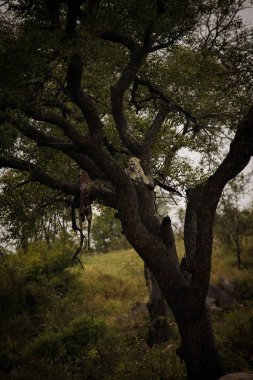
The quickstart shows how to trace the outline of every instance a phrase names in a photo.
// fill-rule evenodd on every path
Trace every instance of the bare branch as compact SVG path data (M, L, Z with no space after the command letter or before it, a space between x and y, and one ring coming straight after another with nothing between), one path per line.
M176 194L181 197L183 196L180 192L173 187L169 185L165 184L167 183L162 182L156 178L154 180L155 184L157 184L157 185L165 190L170 192Z

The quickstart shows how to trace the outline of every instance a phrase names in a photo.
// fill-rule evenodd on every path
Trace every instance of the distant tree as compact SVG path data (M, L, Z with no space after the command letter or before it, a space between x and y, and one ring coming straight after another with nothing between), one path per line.
M49 246L56 238L70 230L70 213L66 206L66 197L61 193L54 192L47 187L43 187L31 181L22 173L6 172L2 179L2 183L0 195L0 205L1 211L0 218L0 222L2 230L0 242L21 248L27 250L29 242L41 240L45 240Z
M220 241L236 251L238 269L242 268L242 262L241 257L244 247L244 240L248 237L253 235L253 214L251 209L245 207L241 202L243 193L245 193L250 180L249 176L241 175L230 181L228 186L221 199L220 205L216 216L215 231L220 240Z
M115 218L113 210L105 207L100 207L100 213L94 217L92 232L92 238L94 246L96 251L104 252L105 253L110 251L130 248L130 246L124 234L123 235L121 224L117 218Z

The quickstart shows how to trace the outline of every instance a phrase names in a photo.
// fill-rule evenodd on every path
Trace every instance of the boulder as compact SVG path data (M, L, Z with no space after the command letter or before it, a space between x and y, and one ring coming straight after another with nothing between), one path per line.
M234 373L228 374L220 378L219 380L253 380L253 374L249 374L242 372L237 372L239 373Z
M210 307L210 306L215 305L216 300L215 299L215 298L207 296L206 299L206 305Z
M233 307L236 303L236 299L230 294L222 289L220 289L220 287L210 284L207 297L215 299L215 303L218 307L226 309Z

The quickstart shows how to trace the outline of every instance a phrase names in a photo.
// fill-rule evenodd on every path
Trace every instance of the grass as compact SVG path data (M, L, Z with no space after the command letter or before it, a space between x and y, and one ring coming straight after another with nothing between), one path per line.
M46 252L39 246L31 248L31 255L27 254L26 260L16 255L8 258L2 269L2 297L6 297L6 304L14 303L18 305L17 299L24 299L23 311L16 320L5 315L7 335L2 358L5 364L7 359L16 366L20 359L13 359L13 350L8 342L17 340L26 353L29 348L31 353L28 361L13 372L15 380L69 379L78 380L90 379L121 380L159 380L185 380L185 367L175 354L179 341L176 325L170 312L169 319L172 330L172 337L170 342L159 347L149 348L144 340L148 327L148 316L144 306L134 317L130 310L138 303L143 306L148 300L148 293L144 277L143 262L133 250L111 252L106 254L87 254L83 256L84 271L77 266L64 269L65 256L72 259L72 248L65 254L66 246L55 246L52 253ZM235 293L238 301L233 310L210 312L218 347L227 372L238 371L253 371L253 256L250 246L243 255L244 270L237 270L235 254L215 242L213 253L212 283L216 283L223 277L235 282ZM105 337L100 341L91 343L82 353L83 345L79 343L82 331L75 328L76 323L81 323L86 318L90 319L91 332L96 330L96 323L105 322ZM45 350L59 345L62 349L56 360L39 359L34 356L34 347ZM20 317L23 321L34 322L34 333L20 330ZM70 335L72 344L78 354L71 357L72 349L66 352L65 338ZM184 250L182 240L177 241L179 257L182 258ZM27 302L33 295L37 303L33 305ZM58 256L62 250L62 258L59 262ZM58 271L61 263L63 271ZM10 296L5 295L9 288ZM19 289L20 295L14 296ZM11 332L10 325L16 330Z
M85 294L89 312L95 315L102 315L109 326L123 334L127 329L128 333L136 334L136 327L129 322L126 326L118 326L117 317L121 315L127 315L133 305L137 302L147 302L147 290L143 274L143 262L133 250L91 255L85 258L85 271L81 274L85 289ZM222 277L231 281L236 285L235 292L238 302L234 309L223 312L211 312L210 314L219 348L223 353L222 358L228 371L232 369L249 371L253 369L251 356L249 352L253 348L249 341L253 335L251 329L253 325L250 321L253 313L253 304L251 294L253 297L253 256L250 248L243 254L244 269L238 271L235 253L223 247L215 240L213 250L211 283L217 284ZM145 333L148 322L147 318L139 321L138 326L140 335ZM177 244L179 257L182 258L184 250L182 240L178 240ZM177 345L178 336L175 326L173 330L173 344ZM170 314L171 325L176 326L173 318ZM239 318L242 312L244 318Z
M94 315L98 314L108 318L114 317L120 314L127 313L134 304L138 301L147 301L147 292L143 273L143 262L133 250L112 252L108 254L102 254L90 255L84 259L84 270L81 274L84 285L85 292L84 296L86 300L89 312Z

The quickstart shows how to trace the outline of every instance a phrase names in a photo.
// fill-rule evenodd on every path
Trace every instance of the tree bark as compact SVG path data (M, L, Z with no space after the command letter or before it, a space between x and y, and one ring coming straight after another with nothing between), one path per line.
M211 327L205 308L196 315L196 309L194 305L189 304L184 311L185 315L182 315L183 309L180 313L180 317L177 320L181 337L181 346L178 352L179 356L184 360L187 371L187 380L217 380L224 374L218 354L216 349Z
M147 286L149 290L149 301L147 307L149 313L150 323L147 341L150 346L157 345L167 342L170 338L170 328L168 322L167 315L167 311L168 307L164 297L161 292L160 288L154 276L150 270L144 265L144 273L146 281Z

